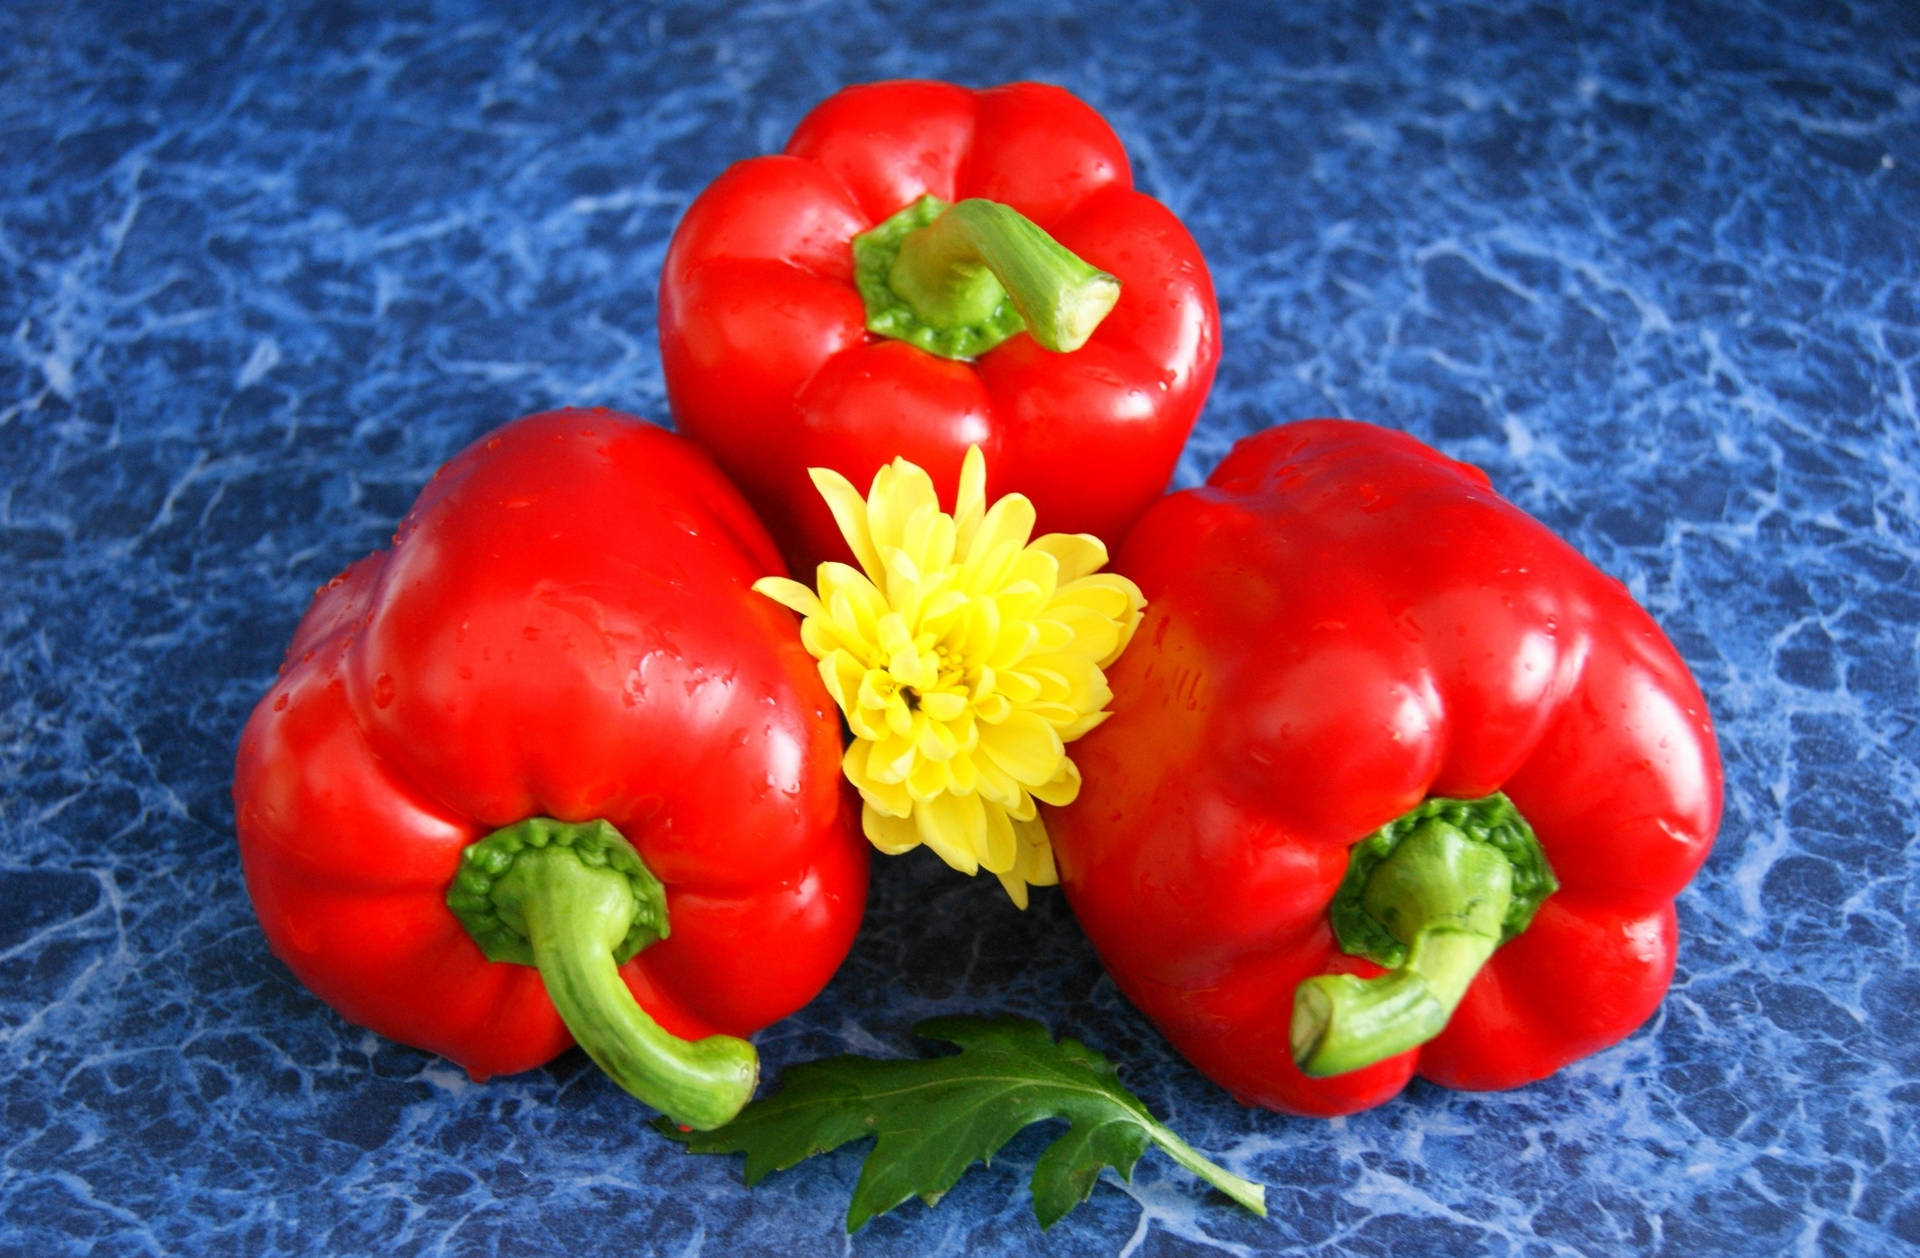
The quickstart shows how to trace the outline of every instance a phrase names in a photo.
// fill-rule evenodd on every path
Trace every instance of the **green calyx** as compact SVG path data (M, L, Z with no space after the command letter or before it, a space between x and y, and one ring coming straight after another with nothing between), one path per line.
M1503 794L1472 800L1431 798L1354 846L1348 870L1328 912L1342 950L1387 968L1387 973L1366 980L1353 975L1322 975L1304 981L1296 991L1290 1039L1295 1060L1309 1075L1331 1075L1361 1068L1418 1046L1442 1032L1476 974L1497 948L1526 929L1540 904L1559 886L1529 825Z
M536 965L524 915L524 880L510 877L524 854L550 848L565 852L584 869L605 869L612 879L624 880L633 905L627 929L610 953L616 965L625 963L645 947L668 936L669 928L663 887L616 828L602 819L572 825L537 816L496 831L464 849L460 870L448 891L447 902L490 961Z
M664 1030L641 1008L619 974L620 965L670 933L664 889L621 833L603 819L575 824L534 817L498 830L468 846L447 895L447 903L489 960L536 966L558 1013L586 1054L623 1088L678 1123L703 1131L730 1120L750 1098L758 1078L758 1055L746 1040L716 1035L688 1042Z
M1559 885L1530 826L1504 794L1497 793L1471 801L1436 797L1428 799L1363 840L1350 851L1348 870L1328 912L1342 950L1391 969L1405 965L1408 948L1405 926L1395 927L1403 909L1397 902L1382 902L1378 912L1368 907L1369 889L1378 871L1389 862L1402 843L1423 827L1436 824L1452 828L1468 841L1486 845L1506 859L1510 887L1498 923L1499 943L1512 939L1527 927L1539 906ZM1388 888L1385 883L1373 898L1383 901ZM1429 915L1445 911L1445 905L1425 909ZM1416 897L1423 888L1411 887L1404 894Z
M948 204L928 194L854 239L855 281L866 307L868 330L954 360L976 358L1024 329L1049 352L1069 352L1082 346L1119 299L1119 281L1082 261L1030 220L1006 205L976 197Z

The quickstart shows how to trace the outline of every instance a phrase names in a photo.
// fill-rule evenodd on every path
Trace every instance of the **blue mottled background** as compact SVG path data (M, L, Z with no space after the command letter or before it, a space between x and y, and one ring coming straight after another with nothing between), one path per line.
M1920 1248L1920 961L1915 957L1920 668L1920 9L1910 2L1392 3L1259 5L760 2L719 14L702 5L13 3L0 11L0 1253L881 1255L1900 1254ZM880 865L866 934L824 998L759 1040L772 1069L834 1051L918 1052L906 1028L932 1012L1007 1010L1037 1016L1125 1062L1125 1077L1194 1144L1272 1186L1272 1218L1243 1216L1156 1155L1041 1237L1024 1186L1045 1136L1030 1132L933 1210L912 1203L847 1240L839 1222L859 1161L843 1152L745 1189L738 1159L685 1156L578 1057L492 1084L342 1024L269 957L239 882L227 785L238 731L315 586L384 539L432 468L486 427L557 403L606 404L664 418L652 295L666 240L688 200L730 161L778 146L807 107L845 82L903 75L1062 82L1107 114L1132 150L1140 183L1186 217L1216 271L1227 352L1180 479L1198 480L1235 437L1275 420L1334 412L1400 425L1466 459L1632 587L1696 668L1719 724L1729 782L1722 841L1680 906L1684 941L1674 993L1644 1031L1543 1083L1503 1095L1448 1094L1420 1084L1385 1108L1331 1124L1242 1110L1178 1060L1105 979L1056 892L1020 916L996 890L911 858Z

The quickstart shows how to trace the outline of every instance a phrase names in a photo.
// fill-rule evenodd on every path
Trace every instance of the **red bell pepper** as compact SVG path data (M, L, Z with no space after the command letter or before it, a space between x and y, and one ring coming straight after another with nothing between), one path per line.
M1245 1103L1327 1116L1374 1106L1398 1092L1414 1073L1455 1089L1500 1089L1535 1080L1625 1037L1657 1008L1676 963L1675 898L1704 860L1720 817L1721 775L1706 705L1681 659L1624 588L1491 489L1486 476L1399 433L1348 421L1313 421L1274 428L1240 442L1202 488L1168 496L1139 523L1114 560L1148 600L1134 643L1109 672L1115 715L1076 746L1084 783L1078 802L1049 818L1063 890L1118 985L1195 1065Z
M744 1036L802 1006L827 982L851 944L864 905L868 854L842 774L836 713L786 613L749 588L780 561L748 506L699 451L671 433L607 411L562 411L516 420L458 454L427 485L387 550L360 560L320 590L295 634L282 672L245 726L236 767L237 828L247 887L271 948L306 985L353 1023L456 1060L478 1077L538 1067L576 1041L625 1088L678 1121L700 1128L723 1122L752 1094L758 1063Z
M1208 270L1192 238L1166 207L1132 187L1127 155L1108 123L1060 87L1020 82L977 92L939 82L899 81L845 88L803 118L782 152L736 163L693 202L671 241L661 280L659 325L665 382L676 427L706 446L759 510L799 572L823 558L851 558L807 471L827 466L860 486L897 456L928 470L943 501L953 498L966 449L980 445L994 477L991 496L1020 491L1035 503L1039 530L1117 538L1164 490L1213 378L1219 351L1218 318Z

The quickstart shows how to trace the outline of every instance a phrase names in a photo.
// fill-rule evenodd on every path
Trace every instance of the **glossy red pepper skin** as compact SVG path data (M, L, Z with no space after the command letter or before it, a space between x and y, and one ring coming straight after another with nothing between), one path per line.
M236 772L237 827L247 886L272 949L308 987L352 1022L455 1060L478 1077L538 1067L572 1044L533 966L487 961L445 902L465 846L491 831L532 816L612 822L665 885L671 934L628 961L620 974L646 1012L680 1038L749 1033L801 1007L827 982L851 944L864 906L868 854L842 774L836 713L785 611L748 588L781 564L762 526L705 455L667 431L606 411L559 411L515 421L477 442L440 469L401 525L391 549L358 561L320 591L296 632L281 673L243 731Z
M1706 704L1680 657L1624 588L1491 489L1486 477L1403 434L1349 421L1311 421L1273 428L1240 442L1201 488L1166 497L1128 536L1113 565L1142 586L1148 609L1133 643L1109 673L1115 716L1075 745L1084 784L1078 803L1049 817L1064 892L1118 985L1196 1066L1244 1102L1311 1116L1353 1112L1390 1099L1416 1073L1450 1088L1501 1089L1533 1081L1625 1037L1653 1012L1671 982L1676 942L1674 899L1703 862L1718 824L1722 779ZM1378 966L1340 952L1326 916L1353 844L1430 796L1476 798L1503 790L1532 825L1561 884L1526 931L1493 954L1436 1040L1350 1073L1310 1079L1293 1063L1287 1033L1299 981L1319 973L1379 974Z
M844 541L807 475L809 467L832 467L860 486L897 455L924 467L950 500L967 447L980 445L991 473L990 495L1024 492L1037 507L1039 532L1086 532L1114 540L1164 491L1215 374L1220 328L1210 276L1194 239L1163 205L1132 187L1128 156L1109 124L1060 87L1020 82L978 92L938 82L904 81L849 87L821 103L800 123L782 153L737 162L694 201L672 239L661 278L659 327L665 380L676 428L707 447L765 518L798 572L822 558L848 558ZM1084 260L1121 280L1120 301L1082 349L1050 354L1022 333L967 363L870 334L852 272L851 239L929 192L947 202L979 196L1011 205Z

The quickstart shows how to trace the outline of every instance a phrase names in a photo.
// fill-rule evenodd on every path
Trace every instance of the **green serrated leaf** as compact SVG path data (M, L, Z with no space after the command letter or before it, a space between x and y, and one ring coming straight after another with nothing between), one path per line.
M1149 1131L1131 1120L1117 1118L1103 1122L1077 1124L1045 1150L1036 1163L1031 1182L1034 1211L1043 1232L1090 1195L1102 1168L1111 1165L1123 1179L1129 1180L1134 1166L1152 1143Z
M1054 1042L1042 1025L1024 1018L941 1017L920 1024L915 1033L955 1045L960 1052L929 1059L881 1060L846 1055L787 1069L777 1093L750 1104L731 1122L712 1131L683 1133L662 1128L696 1153L745 1153L747 1183L859 1139L874 1138L849 1205L846 1224L850 1232L914 1196L933 1206L975 1162L987 1163L1015 1135L1032 1123L1063 1119L1069 1126L1039 1157L1033 1173L1034 1210L1044 1230L1089 1196L1102 1168L1112 1166L1125 1178L1151 1144L1263 1217L1265 1190L1208 1162L1152 1117L1143 1104L1119 1083L1116 1068L1102 1055L1071 1039Z

